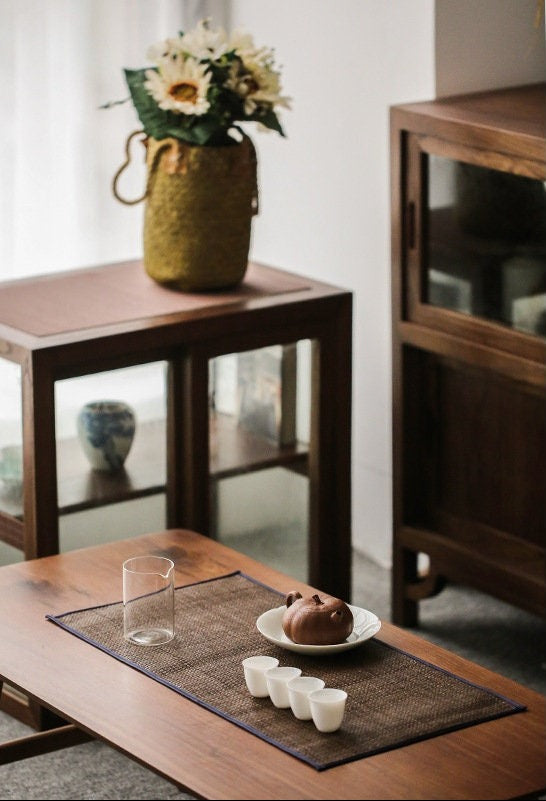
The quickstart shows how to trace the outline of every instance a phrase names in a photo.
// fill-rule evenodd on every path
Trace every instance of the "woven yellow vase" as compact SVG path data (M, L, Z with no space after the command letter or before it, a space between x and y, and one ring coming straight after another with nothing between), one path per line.
M252 216L257 210L257 173L255 149L251 140L246 135L240 143L223 147L192 146L175 139L147 139L147 160L148 178L145 202L144 229L144 265L147 272L154 280L188 291L228 288L237 284L243 279L247 268Z

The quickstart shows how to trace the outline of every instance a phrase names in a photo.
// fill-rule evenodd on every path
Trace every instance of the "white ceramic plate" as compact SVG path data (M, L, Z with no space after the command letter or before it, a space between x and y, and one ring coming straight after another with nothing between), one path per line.
M381 623L378 617L368 610L348 604L353 614L354 620L353 631L346 641L332 645L307 645L295 643L286 636L282 628L282 620L286 605L271 609L260 615L256 622L258 630L268 641L285 649L309 655L319 655L345 651L356 647L375 635L381 629Z

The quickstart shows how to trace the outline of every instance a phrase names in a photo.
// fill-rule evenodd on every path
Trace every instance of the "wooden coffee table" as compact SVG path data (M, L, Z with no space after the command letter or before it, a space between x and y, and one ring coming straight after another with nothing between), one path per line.
M44 616L120 600L121 594L121 563L126 557L147 553L167 554L175 561L177 586L239 570L282 592L309 589L302 583L203 536L186 530L172 530L47 557L0 568L0 679L74 724L0 746L0 763L97 737L198 797L217 799L386 799L515 798L536 795L546 788L544 753L545 701L539 694L385 622L376 638L528 706L526 711L482 723L319 772L298 759L193 702L49 622Z

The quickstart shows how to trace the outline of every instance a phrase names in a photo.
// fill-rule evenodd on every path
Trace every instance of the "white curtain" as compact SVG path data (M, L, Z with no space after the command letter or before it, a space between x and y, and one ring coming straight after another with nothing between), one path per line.
M230 2L219 0L0 0L0 281L141 257L143 205L124 206L112 196L111 185L115 172L124 161L126 136L141 126L131 103L100 110L104 103L129 97L122 69L145 67L148 46L195 24L201 17L212 16L216 24L226 24L221 17ZM21 423L19 367L0 358L0 446L20 440ZM133 166L124 174L120 188L127 197L141 196L145 180L144 149L135 142ZM75 390L71 390L73 404L80 402ZM145 396L146 380L138 384Z
M199 17L209 13L209 3L185 0L0 0L0 281L141 256L142 205L130 207L121 204L112 196L111 180L124 159L125 141L130 132L141 127L131 102L105 110L98 108L104 103L128 97L122 69L145 67L147 46L194 24ZM141 195L145 178L142 146L135 142L133 167L127 172L120 187L128 197Z

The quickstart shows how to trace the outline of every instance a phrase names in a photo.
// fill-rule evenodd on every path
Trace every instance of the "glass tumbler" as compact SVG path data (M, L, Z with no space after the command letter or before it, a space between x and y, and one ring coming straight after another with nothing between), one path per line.
M154 646L168 643L174 636L174 562L168 558L156 556L137 556L123 562L123 592L124 638L135 645Z

